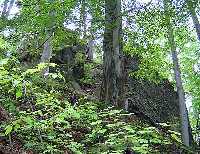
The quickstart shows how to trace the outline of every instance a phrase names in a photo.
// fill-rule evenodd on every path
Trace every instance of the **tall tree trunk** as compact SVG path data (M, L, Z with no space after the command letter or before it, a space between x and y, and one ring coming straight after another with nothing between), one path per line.
M82 37L87 43L86 48L86 52L88 60L92 60L93 58L93 47L94 41L90 39L89 38L87 34L87 13L86 0L80 0L80 19L79 26L81 39Z
M93 32L94 33L92 26L93 26L93 18L92 16L91 23L91 24L89 32L89 36L87 42L88 40L87 47L87 56L90 61L94 60L93 59L94 54L93 56L94 53L94 42L95 44L94 40L95 40L94 36Z
M1 17L5 18L6 14L9 1L10 0L4 0L3 7L3 9L1 13Z
M200 25L196 11L195 12L196 7L194 2L190 0L187 0L187 2L188 8L192 18L194 26L195 27L198 39L200 42ZM199 63L197 64L199 71L200 69L200 64Z
M177 55L176 46L174 38L173 29L172 19L169 17L171 17L169 13L170 3L168 0L164 0L165 13L166 17L168 32L168 39L171 50L172 57L173 63L174 75L176 83L176 85L179 101L180 114L181 122L182 140L185 145L188 146L189 146L189 123L187 111L185 101L185 96L183 87L181 77L181 72L179 64L178 56Z
M86 6L86 1L84 0L80 0L80 6L81 4L80 9L80 20L79 27L82 38L86 38L87 30L87 20L86 22L87 17Z
M49 25L50 26L46 28L46 39L45 41L43 50L41 58L41 63L49 63L50 61L50 59L52 55L52 49L53 51L52 42L53 32L54 20L55 12L54 10L50 10L49 15L51 17L51 21ZM44 76L48 76L49 72L49 68L48 66L42 71L44 72L42 72ZM53 3L55 1L53 0L49 0L49 3Z
M8 17L12 8L14 4L15 0L11 0L6 13L6 17Z
M88 58L91 62L93 59L93 53L94 41L92 37L88 40L87 49L88 50L87 53ZM92 34L91 33L91 35L92 35Z
M41 63L49 63L50 61L50 60L52 53L52 34L53 34L51 30L50 30L46 32L46 43L45 41L44 46L41 58ZM42 74L45 76L47 76L49 73L49 68L48 66L43 70Z
M1 15L1 17L6 18L8 17L12 8L14 4L15 0L11 0L9 4L9 0L5 0L3 4L3 9Z
M107 102L111 102L113 105L118 106L123 106L122 101L123 103L122 98L124 86L124 67L122 51L122 38L121 34L122 22L120 13L121 11L121 1L119 0L106 0L105 3L105 29L104 34L103 49L104 53L103 58L103 80L101 92L101 99Z
M200 42L200 25L197 14L196 15L195 7L196 9L195 4L195 3L190 0L187 0L187 2L188 8L192 18L194 26L195 26L196 32L199 40Z
M181 116L182 138L184 144L188 146L189 146L189 124L187 111L185 103L185 97L183 87L182 85L181 74L180 68L178 60L177 53L173 36L173 31L170 30L169 33L169 39L171 46L172 56L174 68L174 74L176 82L176 84L179 100L180 116Z
M87 42L86 51L87 49L87 56L88 60L91 60L92 62L93 58L93 51L94 41L92 37L93 33L92 35L92 31L91 30L89 35L90 35L92 36L88 36L87 33L88 29L87 28L88 21L87 23L87 11L86 0L80 0L81 5L80 8L81 6L80 13L80 24L79 26L80 30L81 38L85 39ZM92 24L92 19L91 22Z

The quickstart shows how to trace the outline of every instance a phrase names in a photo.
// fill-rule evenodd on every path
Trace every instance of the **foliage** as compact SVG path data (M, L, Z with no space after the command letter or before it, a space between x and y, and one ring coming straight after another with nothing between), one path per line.
M6 70L6 65L13 60L11 59L5 61L5 59L1 61L1 76L0 81L1 87L2 102L5 107L9 105L10 110L13 114L10 123L4 123L0 126L2 131L0 135L11 136L16 136L20 139L24 146L24 149L30 149L36 152L43 153L62 153L65 151L70 151L74 153L82 153L86 150L89 153L120 153L125 150L126 147L132 147L136 152L145 153L155 150L153 145L170 145L171 143L169 139L163 137L155 128L142 124L134 115L128 114L121 110L118 110L113 107L107 107L100 102L93 101L89 101L85 96L76 94L78 97L76 106L70 102L70 95L63 94L65 87L60 87L60 84L56 84L56 82L62 81L62 77L57 74L51 74L48 79L44 80L40 74L41 70L46 66L42 63L35 68L20 73L19 69L12 68L12 74ZM26 81L26 93L24 93L24 81ZM55 66L52 63L51 66ZM135 120L131 119L135 117Z
M105 26L104 1L98 0L87 0L85 5L87 18L86 23L87 35L83 40L81 35L83 28L80 10L83 0L30 0L19 0L18 5L19 13L12 18L5 19L0 17L0 29L1 33L0 40L0 107L3 106L10 114L11 118L9 122L2 123L0 127L1 135L8 137L10 141L15 136L21 140L23 148L32 150L41 153L62 153L67 151L75 153L122 153L127 146L141 153L154 152L163 151L158 147L170 147L173 143L156 129L148 126L130 114L107 105L99 101L90 100L81 92L75 91L61 74L58 68L54 73L49 73L47 78L43 77L41 71L47 66L54 68L57 64L37 64L43 48L44 44L47 40L45 31L52 28L54 32L52 38L53 54L65 47L82 45L86 46L89 39L94 39L95 45L94 50L99 52L95 54L97 63L88 63L84 52L78 52L75 56L75 65L80 63L84 65L84 77L79 81L81 85L88 86L96 85L97 79L92 75L99 71L95 68L102 64L102 33ZM121 18L123 19L123 50L127 57L131 56L135 56L139 57L139 69L128 74L143 80L149 80L155 82L159 82L163 79L167 79L174 83L172 72L172 65L166 29L168 16L164 12L163 7L160 1L152 3L146 7L142 2L136 1L122 1L123 9ZM194 110L192 113L192 126L195 127L200 108L199 43L196 37L196 33L191 27L191 23L188 17L188 9L185 1L178 1L173 3L173 5L168 13L173 19L174 35L178 50L184 88L187 94L192 97L192 101ZM173 132L173 136L179 139L179 135ZM70 98L75 95L75 103ZM196 9L200 9L198 5L195 5ZM49 13L53 13L52 17Z

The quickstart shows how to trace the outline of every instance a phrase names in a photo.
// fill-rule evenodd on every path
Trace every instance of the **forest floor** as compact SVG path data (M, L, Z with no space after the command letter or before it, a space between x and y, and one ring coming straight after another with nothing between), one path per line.
M176 139L176 135L169 131L167 127L161 127L155 128L149 121L145 119L140 115L134 113L126 115L126 118L123 117L124 114L120 114L121 116L119 119L119 114L112 113L113 111L107 111L108 106L104 106L102 110L109 112L105 114L111 115L99 121L106 121L107 125L115 124L115 120L118 119L116 124L121 123L119 124L126 123L126 129L129 130L129 124L134 126L135 128L139 133L141 138L138 138L142 148L143 142L153 149L157 153L168 153L172 154L183 153L196 153L186 148ZM59 97L61 102L66 97L70 103L78 110L82 103L76 103L83 99L82 104L88 101L99 101L99 93L101 85L101 78L100 78L102 71L98 68L92 71L96 73L94 77L95 81L91 84L84 84L80 85L75 82L71 83L72 87L65 89ZM0 136L0 154L32 154L37 153L35 149L31 149L24 148L24 142L22 138L14 131L10 135L6 136ZM84 138L89 132L90 128L89 126L80 128L75 127L69 131L74 133L72 135L74 141L81 143ZM12 120L12 114L8 113L1 105L0 107L0 119L2 124L10 123ZM97 144L98 142L102 142L102 144L106 144L105 139L98 139L98 141L93 141L89 144ZM71 154L76 153L69 150L63 150L63 154ZM105 112L100 111L97 107L97 114L100 118ZM167 140L171 142L164 144L160 142ZM17 108L23 108L24 104L20 104L23 106L17 106ZM0 134L4 132L4 130L0 130ZM152 134L148 134L149 131L154 133ZM112 132L114 128L112 128L109 132ZM118 125L120 130L122 126ZM92 154L96 152L87 152ZM143 153L141 151L136 153ZM86 151L81 153L87 153ZM144 153L149 153L147 151L145 152ZM124 151L126 148L124 146ZM150 154L154 152L149 152Z

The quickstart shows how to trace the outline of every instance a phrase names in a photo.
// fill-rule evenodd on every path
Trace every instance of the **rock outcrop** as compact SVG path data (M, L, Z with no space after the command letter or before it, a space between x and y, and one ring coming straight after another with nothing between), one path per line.
M172 85L168 80L163 80L161 83L157 84L149 81L134 79L136 78L129 77L127 87L128 91L129 91L126 96L130 101L129 106L136 106L144 113L153 119L158 122L171 122L176 119L175 118L179 117L178 94L174 91L174 89ZM131 112L131 109L128 110Z
M136 106L144 113L148 116L152 118L154 121L163 123L166 122L171 122L175 120L179 117L179 108L178 97L177 93L174 89L173 85L166 79L161 79L160 83L157 84L151 81L138 79L133 77L128 77L126 85L126 92L127 90L126 96L129 100L129 107L130 107L129 111L131 112L131 108ZM136 55L135 57L129 57L127 60L127 67L126 65L127 72L133 72L138 70L139 68L139 59Z

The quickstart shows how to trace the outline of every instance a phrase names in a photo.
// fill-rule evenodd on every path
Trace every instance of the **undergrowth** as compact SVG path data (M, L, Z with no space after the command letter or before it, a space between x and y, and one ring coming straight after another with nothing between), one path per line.
M127 148L132 148L135 152L144 154L147 153L154 153L167 152L174 143L168 138L161 135L157 129L149 126L143 122L134 115L107 105L104 103L97 100L90 101L86 96L77 94L64 79L60 73L50 73L46 79L41 75L41 71L47 65L41 64L33 69L29 69L23 72L18 68L16 63L12 59L5 59L0 61L0 91L1 97L0 101L1 105L9 111L10 115L9 121L1 123L0 128L1 137L6 137L10 144L17 138L23 146L23 149L28 149L36 153L74 153L78 154L85 153L98 154L117 153L121 154ZM179 134L174 133L174 136L179 140ZM54 68L55 64L49 64Z

